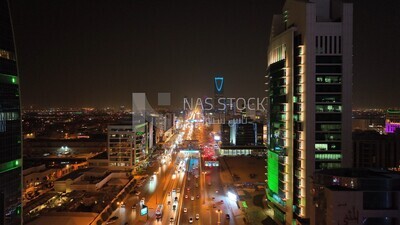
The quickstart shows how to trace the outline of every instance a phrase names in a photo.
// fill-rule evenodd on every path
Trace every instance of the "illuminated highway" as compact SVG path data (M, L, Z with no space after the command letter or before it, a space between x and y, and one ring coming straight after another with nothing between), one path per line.
M186 122L182 133L178 135L170 150L165 154L161 155L153 167L147 170L148 177L144 179L142 187L136 187L136 190L140 192L138 196L132 193L128 195L124 201L124 207L119 207L113 215L119 217L114 224L122 225L129 224L174 224L178 225L191 223L205 225L217 224L219 220L223 224L236 224L231 212L230 204L237 204L233 201L228 199L219 176L218 168L203 167L201 151L184 149L181 152L177 147L182 140L200 139L199 144L206 147L208 153L214 144L204 124L200 123L192 123ZM140 216L141 205L139 203L142 198L144 198L144 203L148 208L148 215ZM157 205L163 205L163 216L157 221L155 213ZM187 118L191 119L195 118L194 112ZM226 219L226 214L230 214L230 219ZM135 209L131 209L133 205L137 205Z

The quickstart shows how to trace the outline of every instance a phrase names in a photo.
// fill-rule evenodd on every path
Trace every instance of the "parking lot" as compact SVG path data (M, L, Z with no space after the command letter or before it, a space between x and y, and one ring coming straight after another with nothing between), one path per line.
M266 222L267 215L271 215L271 211L267 209L265 202L265 186L263 186L265 182L265 164L266 166L265 158L252 156L226 156L220 158L220 176L222 181L230 188L235 189L237 193L242 193L239 197L240 201L245 201L248 207L247 209L241 208L244 217L248 224L271 224Z

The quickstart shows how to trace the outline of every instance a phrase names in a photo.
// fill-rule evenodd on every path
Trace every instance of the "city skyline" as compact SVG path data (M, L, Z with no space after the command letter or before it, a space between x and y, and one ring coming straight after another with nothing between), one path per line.
M225 1L219 2L159 2L153 1L139 2L124 1L112 6L107 2L85 3L71 1L58 3L46 2L26 2L17 0L11 1L18 54L23 106L56 107L98 107L130 105L132 92L146 92L153 104L158 92L170 92L173 106L179 107L183 106L183 97L190 93L191 97L211 96L213 88L211 79L216 76L225 76L225 95L235 97L240 93L243 97L255 96L260 97L265 96L264 90L266 63L266 51L268 44L270 26L273 14L279 13L284 1L253 2L247 3ZM396 107L396 99L391 97L399 94L399 90L387 87L399 81L400 66L395 62L400 46L396 40L400 32L396 23L398 16L395 9L400 4L394 0L384 4L377 4L373 1L354 1L354 22L354 47L353 108L378 107ZM370 8L374 8L375 19L370 20Z
M399 1L387 0L384 4L369 0L190 0L50 1L0 0L0 225L37 225L50 224L65 225L146 224L315 225L357 224L362 225L400 225L400 106L396 98L400 93L393 85L400 82L400 65L397 61L400 50Z

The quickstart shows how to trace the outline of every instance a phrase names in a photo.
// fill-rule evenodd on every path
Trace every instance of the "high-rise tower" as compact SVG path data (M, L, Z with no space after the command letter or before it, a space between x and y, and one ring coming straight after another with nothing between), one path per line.
M268 51L267 91L269 98L269 147L267 163L267 195L274 212L274 220L281 224L314 224L312 180L314 171L326 168L350 167L352 162L351 155L352 63L352 4L331 0L287 0L283 8L283 15L274 15Z
M7 0L0 0L0 224L11 225L21 224L21 170L22 162L21 158L22 154L21 145L21 121L19 89L19 78L17 72L17 67L14 41L9 6Z

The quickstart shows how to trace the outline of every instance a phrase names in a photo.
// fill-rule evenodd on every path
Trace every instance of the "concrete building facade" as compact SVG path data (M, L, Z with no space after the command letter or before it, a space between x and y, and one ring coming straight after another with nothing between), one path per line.
M136 165L145 158L148 153L147 136L146 129L147 123L141 123L143 124L136 125L134 130L132 124L116 124L108 126L108 155L109 165L110 169L119 169L123 170L128 169L133 169L135 165Z

